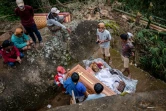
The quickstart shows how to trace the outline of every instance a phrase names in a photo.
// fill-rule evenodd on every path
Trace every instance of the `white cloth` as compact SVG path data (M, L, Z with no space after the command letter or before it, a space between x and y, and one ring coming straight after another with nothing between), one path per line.
M59 80L61 84L63 84L65 76L67 75L59 73L57 74L62 77L58 77Z
M122 81L118 76L118 75L113 74L115 75L113 75L110 73L109 68L106 68L102 69L98 72L96 73L95 77L107 86L116 93L118 94L122 93L118 91L117 88L119 86L119 82Z
M109 31L105 29L104 32L99 32L97 28L97 35L99 38L99 40L111 40L111 36ZM106 42L105 42L101 44L100 43L100 47L105 48L109 48L110 46L110 41Z

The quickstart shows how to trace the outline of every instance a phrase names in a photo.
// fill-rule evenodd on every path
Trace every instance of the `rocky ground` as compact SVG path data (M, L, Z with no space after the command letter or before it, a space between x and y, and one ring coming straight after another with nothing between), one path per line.
M53 77L55 73L55 67L58 65L63 65L67 68L72 68L75 64L80 63L84 59L86 59L93 55L94 58L101 57L101 55L98 50L98 45L95 44L96 36L97 21L102 21L107 18L111 19L117 22L120 27L117 33L125 33L130 30L133 34L139 28L131 29L130 24L124 19L120 16L122 15L111 11L111 7L104 7L103 3L99 3L103 13L102 16L102 20L98 12L95 16L93 13L93 9L98 5L96 3L92 3L88 5L84 5L80 3L74 3L69 5L70 11L72 11L72 22L65 24L73 30L72 34L70 35L67 34L63 35L60 33L55 34L50 32L47 28L40 30L44 40L45 46L36 50L28 51L23 61L22 65L17 65L17 69L13 69L6 67L4 67L2 63L2 59L0 59L1 64L0 65L0 110L15 110L19 111L26 110L37 110L44 111L48 109L46 106L51 103L52 107L53 108L58 106L67 105L69 104L69 96L61 93L57 87L52 84ZM131 73L133 74L133 78L138 80L137 91L135 92L141 92L157 90L166 88L166 84L150 76L149 74L134 66L131 66ZM113 36L114 40L112 42L114 50L111 50L111 54L113 61L113 67L118 69L122 69L122 64L119 53L115 50L119 49L119 36L112 31L114 30L110 30ZM0 37L0 42L10 37L8 33L4 33L7 34ZM144 94L145 98L148 93ZM99 104L95 104L94 108ZM116 97L120 100L121 97ZM64 40L66 42L59 42ZM76 111L78 106L72 106L76 107ZM127 94L127 98L133 95L128 96ZM40 109L43 105L44 108ZM89 21L83 21L87 19ZM111 96L107 99L112 98ZM121 102L116 103L120 104ZM85 107L82 109L86 109ZM108 103L112 104L111 102Z

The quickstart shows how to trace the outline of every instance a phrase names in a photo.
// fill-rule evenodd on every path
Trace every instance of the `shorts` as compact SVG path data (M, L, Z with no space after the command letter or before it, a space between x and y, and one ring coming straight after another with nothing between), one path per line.
M104 53L106 57L110 57L110 53L109 49L111 48L104 48L100 47L101 52L103 55Z
M122 55L121 56L122 60L124 63L124 68L129 68L129 58L125 57Z

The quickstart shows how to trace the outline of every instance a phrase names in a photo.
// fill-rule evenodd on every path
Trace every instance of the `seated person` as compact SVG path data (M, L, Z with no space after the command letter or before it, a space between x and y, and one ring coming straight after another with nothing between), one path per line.
M65 88L67 93L69 93L72 97L72 89L73 91L77 102L81 102L85 100L88 95L86 91L86 88L83 83L79 82L77 81L79 81L79 77L78 73L74 72L71 76L72 77L70 77L65 81L64 82L64 88Z
M107 86L116 93L119 94L122 92L123 92L123 91L125 87L125 83L120 79L118 75L114 74L111 74L109 70L109 68L102 68L101 66L101 70L98 66L97 63L93 62L95 63L92 63L91 67L92 69L95 73L95 77Z
M97 82L94 86L94 91L95 89L96 94L92 94L88 95L87 99L86 97L86 102L88 100L97 99L103 97L107 96L106 95L102 93L100 92L102 92L104 88L102 84L98 83Z
M50 30L55 32L56 31L62 29L64 29L68 31L69 34L71 32L70 29L67 28L62 24L64 21L65 16L60 16L57 14L61 11L59 10L55 7L53 8L52 8L50 13L48 14L47 19L47 25Z
M15 33L12 35L11 40L17 48L24 51L25 50L31 49L31 46L30 45L34 42L31 40L30 39L27 35L23 33L23 29L21 28L16 28Z
M2 44L2 49L0 51L4 60L4 63L6 63L10 66L12 66L10 67L14 66L15 62L21 63L21 59L19 59L24 57L24 54L19 52L18 48L15 47L13 43L8 40L5 40Z

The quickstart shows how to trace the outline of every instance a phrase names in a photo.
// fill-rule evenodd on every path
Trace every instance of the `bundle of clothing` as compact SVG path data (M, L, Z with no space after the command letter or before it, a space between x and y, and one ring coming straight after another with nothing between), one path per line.
M99 80L112 90L117 94L121 94L123 92L134 93L136 89L137 81L137 80L130 79L123 75L122 72L117 69L112 69L105 61L100 58L92 60L83 60L83 62L88 72L90 72L92 74Z

